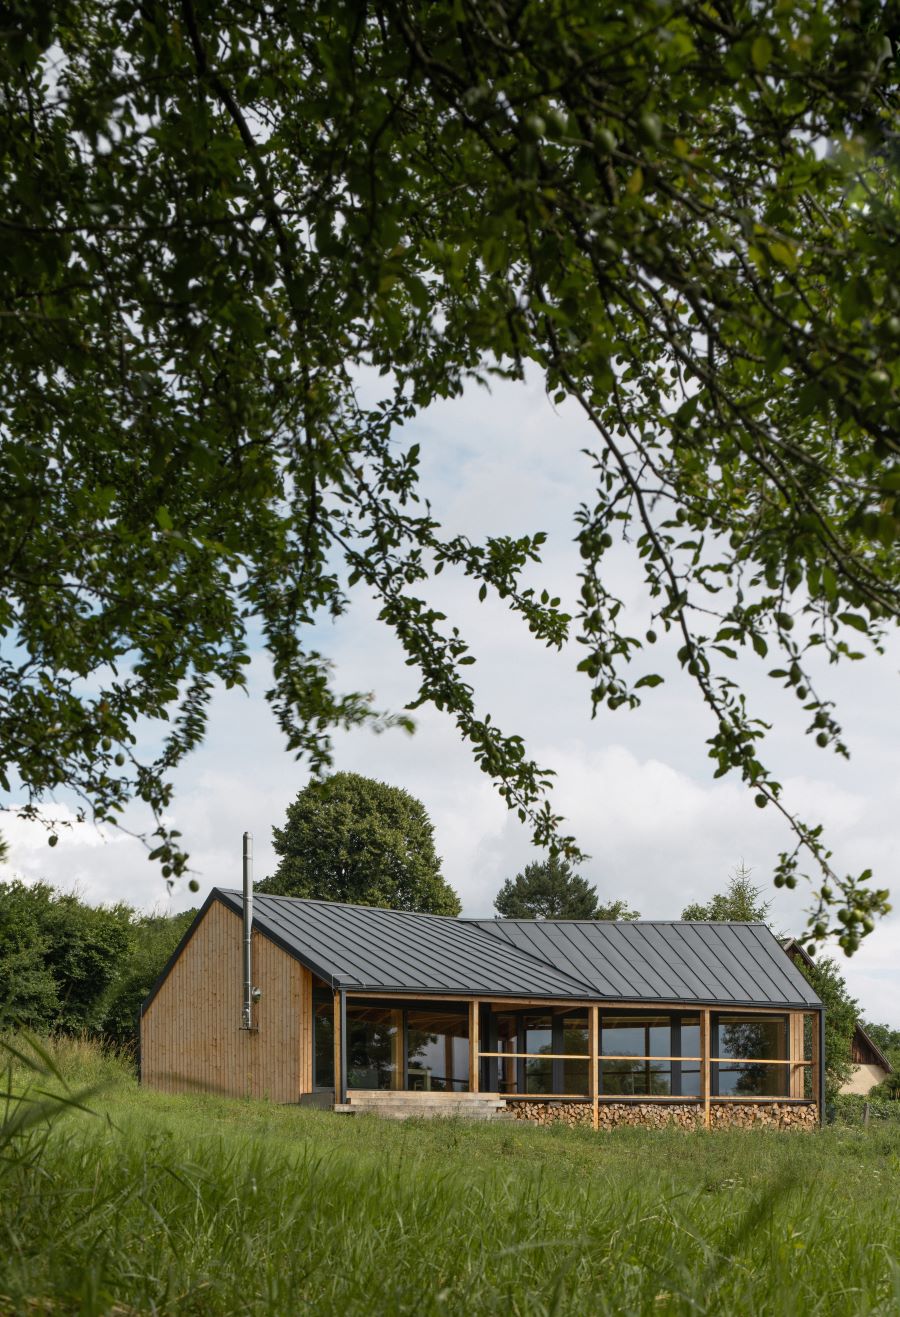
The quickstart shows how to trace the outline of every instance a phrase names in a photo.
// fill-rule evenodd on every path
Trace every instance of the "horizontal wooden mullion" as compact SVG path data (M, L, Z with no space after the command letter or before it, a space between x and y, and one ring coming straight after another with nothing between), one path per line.
M498 1058L511 1060L526 1059L557 1060L578 1060L589 1061L591 1056L587 1053L573 1054L510 1052L479 1051L478 1057Z
M481 1057L515 1060L521 1059L558 1060L591 1060L590 1053L567 1054L553 1053L532 1053L513 1051L480 1051L476 1054ZM600 1053L597 1058L601 1061L633 1062L678 1062L701 1063L704 1058L697 1056L665 1056L617 1055ZM711 1057L710 1062L715 1064L810 1066L814 1063L807 1060L748 1058L733 1058Z
M756 1103L792 1103L796 1105L816 1105L813 1099L790 1098L785 1096L763 1095L717 1095L710 1098L712 1104L731 1102Z
M788 1059L737 1058L731 1058L711 1057L709 1061L719 1064L742 1064L765 1065L790 1065L807 1066L813 1063L810 1061L803 1061Z

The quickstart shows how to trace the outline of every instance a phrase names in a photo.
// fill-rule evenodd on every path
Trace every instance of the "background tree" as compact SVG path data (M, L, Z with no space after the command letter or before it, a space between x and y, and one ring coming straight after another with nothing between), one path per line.
M859 1004L849 993L846 982L833 958L829 957L815 958L801 955L795 958L795 964L822 1000L826 1011L825 1046L825 1080L827 1100L832 1101L853 1073L852 1040L859 1018Z
M130 910L124 905L97 909L86 904L75 894L58 892L47 883L26 884L16 881L0 884L0 998L8 1015L31 1028L96 1031L102 1025L106 998L131 945Z
M819 826L794 815L761 751L765 727L734 680L733 660L754 654L796 698L801 725L821 748L847 753L836 713L810 659L857 659L899 616L900 309L896 30L893 5L811 0L782 5L520 0L375 0L364 7L309 0L212 6L179 0L130 7L20 0L6 15L0 62L0 482L5 502L0 525L0 742L33 807L64 785L99 819L115 822L134 796L153 809L163 873L184 872L182 840L163 823L174 767L202 739L213 686L243 684L251 636L263 635L274 673L269 697L290 749L326 771L332 727L385 721L366 693L337 693L326 657L305 644L318 618L345 612L352 583L365 584L421 678L415 701L444 709L536 841L577 853L545 799L549 776L475 704L465 639L427 599L430 574L451 566L515 610L540 643L559 645L574 632L593 707L632 708L663 679L641 655L659 639L693 679L709 716L709 750L717 774L733 772L794 831L775 878L792 886L803 854L819 868L811 931L852 951L887 905L886 891L833 868ZM576 514L582 559L577 620L526 581L544 537L495 535L479 546L438 526L417 493L418 446L399 446L398 429L429 404L493 373L520 378L530 364L555 398L574 399L592 430L595 489ZM617 535L637 557L653 624L632 625L603 561ZM354 388L361 366L383 383L383 397L363 406Z
M601 905L595 888L573 871L569 863L561 857L551 856L545 860L532 862L512 879L506 879L493 902L500 918L530 919L632 920L640 917L637 912L629 910L624 900Z
M257 885L260 892L450 915L460 914L461 906L455 891L445 882L434 846L433 827L422 803L403 790L354 773L341 772L308 784L289 807L284 827L273 829L275 851L281 858L275 873Z
M692 903L682 911L681 919L691 921L726 921L767 922L771 902L763 899L763 889L750 881L751 870L741 862L731 877L725 891L714 895L708 903Z
M104 1038L120 1046L131 1047L137 1045L140 1005L152 988L197 913L196 908L170 915L132 913L130 928L130 943L127 954L118 967L118 971L103 1000L100 1030Z
M28 885L17 880L0 883L0 1012L8 1023L21 1024L41 1032L85 1032L128 1047L136 1044L139 1008L196 911L174 915L141 915L126 905L92 906L74 893L62 893L43 881Z

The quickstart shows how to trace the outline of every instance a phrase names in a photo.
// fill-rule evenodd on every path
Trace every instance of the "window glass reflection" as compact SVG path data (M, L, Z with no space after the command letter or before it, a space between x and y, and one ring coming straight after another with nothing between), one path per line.
M402 1087L402 1011L380 1006L347 1005L347 1082L350 1089L389 1089Z
M749 1097L788 1097L788 1066L761 1063L743 1064L735 1062L724 1063L714 1063L713 1070L718 1082L718 1094L722 1096Z
M699 1058L701 1045L700 1034L700 1022L698 1017L680 1017L680 1032L681 1042L679 1056L690 1058ZM700 1060L682 1060L680 1068L680 1093L684 1096L699 1097L701 1092L700 1073Z
M407 1064L408 1084L409 1090L442 1091L465 1091L468 1087L469 1044L467 1015L453 1015L446 1012L410 1009L407 1014Z
M553 1053L552 1024L550 1015L526 1015L524 1021L524 1051L528 1054ZM529 1055L525 1063L526 1093L553 1094L553 1064L549 1056L545 1059L540 1056Z
M562 1093L573 1095L585 1095L589 1094L588 1031L588 1019L586 1014L565 1015L562 1020L562 1052L567 1056L584 1054L585 1061L566 1059L562 1063Z
M334 1006L332 1000L315 1003L314 1010L314 1088L334 1088Z
M497 1060L497 1084L499 1093L513 1094L517 1092L517 1063L514 1056L518 1049L518 1036L519 1020L516 1014L503 1012L495 1016L497 1035L497 1051L503 1054Z
M787 1018L782 1016L760 1017L755 1018L744 1015L723 1015L718 1015L718 1050L716 1055L722 1058L740 1058L752 1060L785 1059L787 1055Z

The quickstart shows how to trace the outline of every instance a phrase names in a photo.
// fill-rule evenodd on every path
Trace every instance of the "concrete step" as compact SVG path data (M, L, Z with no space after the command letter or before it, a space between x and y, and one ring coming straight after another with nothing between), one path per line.
M358 1115L370 1114L392 1119L455 1117L473 1120L486 1120L514 1118L507 1109L505 1100L496 1095L436 1093L406 1093L397 1091L351 1093L346 1103L334 1105L333 1110L341 1114Z
M444 1106L440 1107L414 1107L399 1104L395 1105L383 1104L376 1107L367 1107L349 1104L335 1104L333 1110L337 1113L355 1117L370 1116L382 1119L404 1120L413 1119L453 1119L457 1118L469 1121L482 1122L515 1120L513 1113L493 1108L479 1109L468 1107L462 1110Z
M409 1090L397 1089L349 1089L348 1100L372 1103L402 1099L458 1103L481 1103L487 1101L505 1101L501 1094L494 1092L447 1091L424 1089Z

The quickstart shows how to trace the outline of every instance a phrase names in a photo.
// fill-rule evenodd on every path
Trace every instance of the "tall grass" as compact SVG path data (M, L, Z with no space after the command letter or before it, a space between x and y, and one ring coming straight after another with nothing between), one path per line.
M439 1122L392 1123L199 1096L174 1098L139 1090L121 1069L91 1103L105 1118L74 1118L50 1127L40 1158L9 1166L0 1208L0 1311L77 1313L280 1314L501 1314L505 1317L548 1317L553 1314L777 1314L900 1314L900 1207L900 1130L830 1130L815 1135L756 1132L701 1134L631 1130L600 1136L591 1131Z

